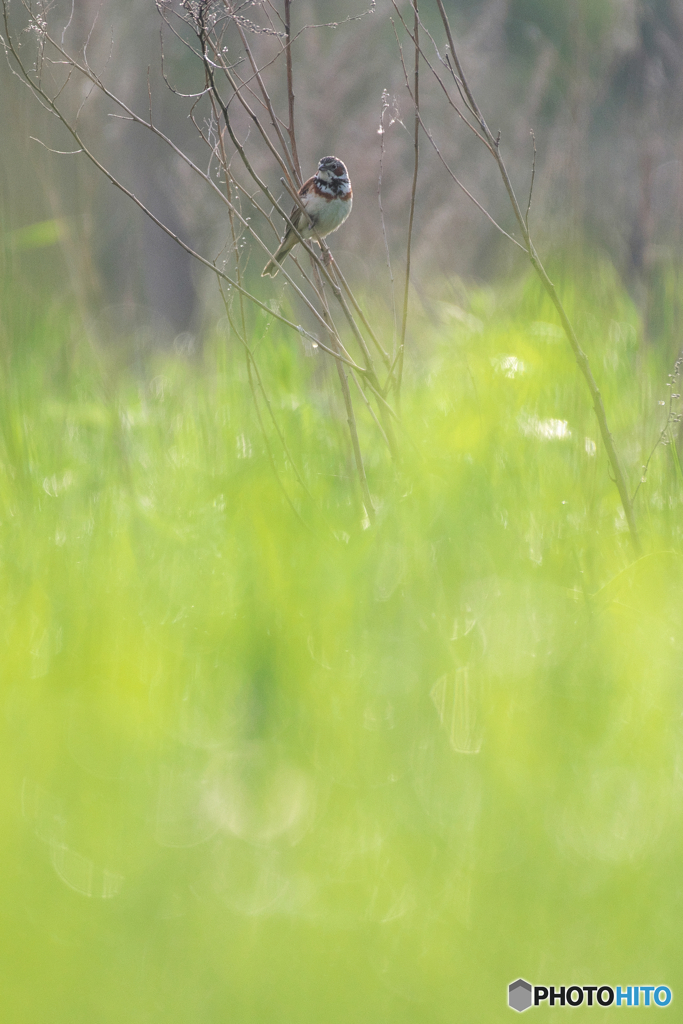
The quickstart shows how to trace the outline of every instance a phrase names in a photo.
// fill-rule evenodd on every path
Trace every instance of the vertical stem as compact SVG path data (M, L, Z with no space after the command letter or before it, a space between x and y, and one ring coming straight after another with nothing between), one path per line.
M384 126L385 116L390 105L389 93L384 89L382 96L382 102L379 127L378 132L380 140L379 171L377 189L378 203L390 285L393 327L391 368L394 368L398 352L398 329L394 275L392 267L390 250L382 201L382 184L384 171L385 139L386 130ZM389 118L390 126L393 120Z
M303 181L296 143L294 113L294 106L293 73L291 51L291 14L290 10L291 0L284 0L284 15L286 43L286 61L289 120L288 131L290 140L293 163L299 179L299 184Z
M419 137L420 121L419 98L419 63L420 59L419 38L419 23L418 0L412 0L414 15L415 66L414 71L414 104L415 108L414 127L414 165L406 253L406 269L401 332L396 371L395 382L397 406L400 413L400 400L408 310L411 261L411 246L419 162Z

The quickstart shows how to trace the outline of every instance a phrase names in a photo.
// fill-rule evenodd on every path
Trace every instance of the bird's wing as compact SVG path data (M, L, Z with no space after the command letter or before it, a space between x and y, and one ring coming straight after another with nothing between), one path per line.
M303 200L309 193L313 188L315 180L315 175L309 178L301 187L299 191L299 197Z
M300 188L298 194L305 208L306 205L306 199L312 189L315 178L315 176L311 176ZM298 230L301 230L300 222L302 215L302 209L297 203L293 208L290 216L290 220Z

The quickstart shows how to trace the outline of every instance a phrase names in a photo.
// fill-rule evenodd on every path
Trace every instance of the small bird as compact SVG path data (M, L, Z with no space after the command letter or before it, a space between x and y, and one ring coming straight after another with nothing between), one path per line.
M316 174L307 180L301 187L298 194L306 214L296 204L289 218L304 239L316 236L323 237L337 230L347 218L352 209L352 188L345 164L334 156L326 156L320 160ZM289 225L273 258L266 265L261 276L275 277L283 260L300 239Z

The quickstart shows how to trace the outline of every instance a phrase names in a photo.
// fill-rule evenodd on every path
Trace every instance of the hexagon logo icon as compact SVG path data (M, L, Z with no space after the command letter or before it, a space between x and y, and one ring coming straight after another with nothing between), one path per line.
M508 1003L509 1007L519 1012L526 1010L532 1005L532 988L531 984L520 978L508 985Z

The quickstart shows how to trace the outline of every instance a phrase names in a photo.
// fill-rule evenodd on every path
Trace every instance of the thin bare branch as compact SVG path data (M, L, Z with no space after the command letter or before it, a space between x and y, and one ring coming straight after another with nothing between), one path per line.
M291 0L284 0L284 20L286 40L285 44L288 108L288 129L293 162L299 186L304 182L297 150L294 113L295 105L295 97L293 85L291 22Z
M75 8L75 0L72 0L70 13L68 20L65 25L62 31L61 39L62 45L64 45L65 35L71 25L74 16Z
M70 151L63 151L57 150L49 146L41 140L33 136L29 136L30 141L34 141L50 152L56 155L62 155L71 156L80 154L84 151L80 149Z
M397 312L396 308L395 285L391 261L391 257L382 201L382 186L384 167L385 139L386 129L384 123L386 113L390 105L389 92L385 89L382 94L382 103L378 133L380 141L379 171L377 189L378 202L387 266L389 275L392 311L393 329L392 352L396 355ZM389 125L393 124L396 119L392 118Z
M533 130L530 130L533 146L533 155L529 194L525 218L525 223L528 233L528 220L532 202L532 198L535 175L536 159L536 147L535 136Z
M354 21L358 21L369 15L374 14L376 10L376 0L371 0L371 6L357 15L349 15L341 21L316 24L307 24L292 38L296 39L305 32L314 29L329 28L336 29L344 25Z
M400 409L400 399L404 360L405 342L407 325L411 262L411 247L419 164L419 134L420 130L419 75L420 60L418 0L411 0L414 12L414 45L415 59L413 89L412 95L415 109L414 118L414 163L406 247L406 266L401 331L396 370L395 385L397 404Z

